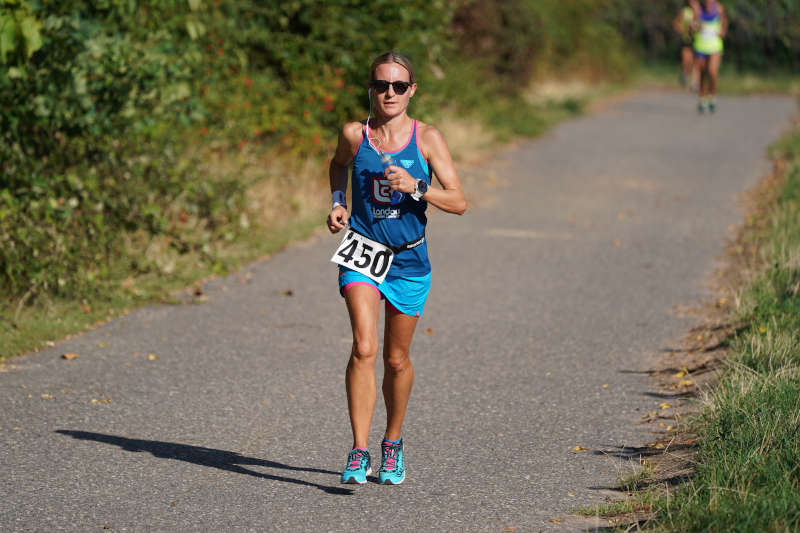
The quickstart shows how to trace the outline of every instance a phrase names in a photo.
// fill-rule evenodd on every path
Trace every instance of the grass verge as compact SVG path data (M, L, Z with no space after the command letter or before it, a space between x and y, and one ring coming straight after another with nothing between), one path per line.
M716 385L704 393L697 413L690 417L685 429L693 435L697 446L691 461L694 473L690 478L665 491L662 486L658 498L653 498L653 485L634 487L623 507L596 508L595 513L623 516L628 510L650 506L656 516L633 519L641 528L665 531L800 531L800 352L800 126L772 149L781 169L758 214L751 218L740 239L739 247L757 250L742 267L745 282L731 311L731 319L737 326L727 340L727 356L722 360Z
M734 68L726 66L724 59L719 75L719 91L721 95L786 94L800 96L800 77L796 73L786 72L772 73L768 75L752 72L739 72ZM644 64L635 71L634 78L640 87L678 88L679 82L680 67L677 61L673 64Z

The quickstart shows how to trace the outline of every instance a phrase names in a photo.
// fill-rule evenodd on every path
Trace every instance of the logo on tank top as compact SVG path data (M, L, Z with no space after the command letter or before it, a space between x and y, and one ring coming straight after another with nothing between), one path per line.
M391 206L392 196L392 192L389 180L382 177L372 177L372 197L373 203L382 206ZM400 218L400 211L398 208L384 207L377 207L373 205L372 208L373 218L377 219L396 218Z
M400 160L402 165L405 169L408 169L412 167L414 163L414 160Z

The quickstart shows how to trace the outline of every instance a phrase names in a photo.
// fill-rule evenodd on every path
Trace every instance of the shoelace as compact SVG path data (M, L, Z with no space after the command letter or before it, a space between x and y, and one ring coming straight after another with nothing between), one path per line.
M394 470L396 466L397 453L399 449L399 445L394 445L384 446L384 451L386 456L384 462L384 466L385 470Z
M354 469L359 469L361 461L363 456L363 452L358 451L351 452L349 461L347 469L353 470Z

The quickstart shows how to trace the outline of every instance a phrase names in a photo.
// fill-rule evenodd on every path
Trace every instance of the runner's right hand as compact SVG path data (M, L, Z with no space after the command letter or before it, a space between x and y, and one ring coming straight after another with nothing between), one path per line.
M329 231L334 234L346 227L349 216L346 208L340 205L338 205L332 209L327 219L327 223Z

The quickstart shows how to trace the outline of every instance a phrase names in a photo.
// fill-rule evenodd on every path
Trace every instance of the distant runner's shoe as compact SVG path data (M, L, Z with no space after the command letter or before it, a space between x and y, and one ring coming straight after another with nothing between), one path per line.
M342 474L341 483L352 483L363 484L367 481L366 477L372 473L370 455L367 449L355 448L350 451L348 456L347 465Z
M701 101L701 102L698 103L697 109L699 114L704 114L706 109L706 107L705 103Z
M710 101L708 104L708 109L711 114L715 113L716 107L716 105L714 101Z
M387 441L385 438L381 445L382 451L382 465L378 473L379 483L396 485L402 483L405 478L405 473L403 451L403 443L402 439L396 442Z

